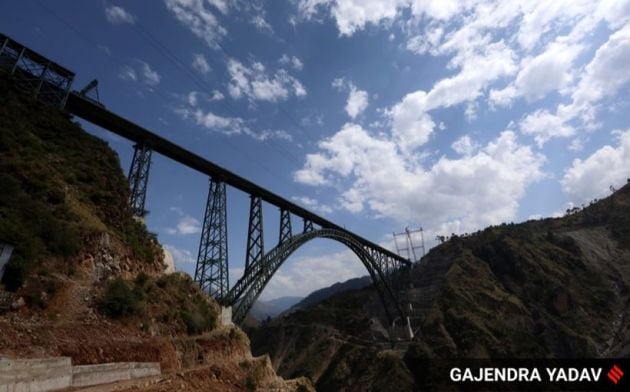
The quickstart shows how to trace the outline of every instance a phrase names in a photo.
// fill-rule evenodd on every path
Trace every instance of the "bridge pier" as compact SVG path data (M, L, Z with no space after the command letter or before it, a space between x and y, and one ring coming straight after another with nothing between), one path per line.
M279 241L279 245L288 240L291 240L292 236L291 218L289 210L281 209L280 212L280 224Z
M249 224L247 242L247 248L245 266L245 273L247 273L253 265L257 264L262 258L264 254L263 222L262 205L262 200L259 196L250 195L250 207Z
M209 188L197 261L194 279L202 290L215 299L222 299L229 291L228 261L227 226L226 183L211 178Z
M134 153L129 173L128 179L130 190L129 202L135 216L142 218L146 215L145 204L146 196L151 160L152 151L147 144L136 144L134 147Z

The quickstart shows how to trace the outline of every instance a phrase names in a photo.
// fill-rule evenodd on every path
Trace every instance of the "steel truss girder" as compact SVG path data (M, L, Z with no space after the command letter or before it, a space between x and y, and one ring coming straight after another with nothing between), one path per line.
M315 238L327 238L335 240L347 246L357 255L368 271L376 288L390 323L394 321L391 310L395 311L396 316L404 318L401 303L395 294L390 281L390 275L394 272L394 268L399 268L403 265L390 266L389 269L383 267L388 263L380 252L364 246L351 235L336 229L319 229L296 235L290 240L280 244L271 250L258 262L251 265L226 296L224 302L233 306L233 320L240 324L273 275L287 258L302 245Z
M263 219L262 204L262 198L252 195L250 197L250 209L248 233L245 267L245 275L253 264L258 264L264 255Z
M280 245L286 241L291 240L292 236L291 217L290 212L284 209L280 209L280 221L279 242Z
M74 76L73 73L52 62L43 56L27 48L6 36L0 33L0 70L12 74L15 78L16 83L21 89L30 93L41 102L59 107L63 107L66 103Z
M129 173L128 179L130 190L129 203L135 216L142 217L146 216L145 204L151 161L152 150L147 144L136 144L134 147L134 153Z
M202 290L219 301L228 293L229 287L228 262L227 223L226 186L223 182L211 178L205 213L194 279Z

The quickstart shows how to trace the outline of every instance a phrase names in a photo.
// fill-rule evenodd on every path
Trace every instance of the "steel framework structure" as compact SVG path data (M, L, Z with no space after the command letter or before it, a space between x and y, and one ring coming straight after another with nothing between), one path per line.
M5 36L0 34L0 68L15 75L19 84L45 103L63 106L71 113L136 143L128 180L131 192L129 201L135 215L141 217L146 215L145 204L152 152L157 152L195 170L210 176L211 181L195 277L202 287L222 302L235 307L234 317L237 322L242 321L256 299L282 263L300 246L314 238L327 238L335 240L347 246L357 255L368 271L376 287L391 323L393 309L401 319L405 316L393 289L391 278L393 272L411 264L408 260L309 211L171 142L108 110L101 104L78 92L68 93L75 74ZM247 245L245 274L228 292L228 268L226 214L226 184L250 195L251 199ZM266 254L264 250L262 208L263 201L281 208L279 244ZM291 230L291 214L303 219L303 233L294 235Z
M142 217L146 215L145 205L147 188L150 170L152 150L145 144L136 144L134 147L134 153L128 177L128 179L130 190L129 203L135 216Z
M253 264L237 282L223 299L224 304L233 306L233 321L241 324L250 309L274 274L293 252L310 240L317 238L328 238L339 242L345 245L355 253L366 268L372 279L381 300L390 323L394 320L395 316L405 318L400 302L391 284L391 273L406 265L398 260L362 244L351 235L335 229L318 229L295 235L289 240L279 244L263 256L257 263Z
M32 95L43 103L60 107L64 106L69 95L72 82L74 78L74 73L59 65L49 60L45 57L13 40L4 34L0 34L0 69L14 76L18 86Z
M252 265L259 263L264 254L263 220L262 209L262 198L251 195L250 198L250 205L249 226L247 240L247 247L245 265L245 274L250 269Z
M228 284L229 280L228 269L227 221L226 187L224 183L211 178L205 213L194 279L198 283L201 289L212 297L221 300L228 292Z

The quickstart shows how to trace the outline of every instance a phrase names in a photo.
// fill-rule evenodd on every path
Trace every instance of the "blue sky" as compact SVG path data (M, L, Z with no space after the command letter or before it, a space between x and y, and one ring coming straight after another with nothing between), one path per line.
M568 207L608 194L610 185L621 186L630 175L630 125L628 120L630 68L630 0L583 1L403 0L307 0L263 1L225 0L91 1L9 0L0 5L0 30L77 73L75 89L97 77L101 101L110 109L247 178L317 212L367 238L392 248L391 232L408 227L424 227L428 247L436 235L471 232L492 224L560 214ZM147 225L174 256L178 269L193 273L209 179L155 155L149 184ZM348 250L319 239L301 249L280 270L262 295L268 299L285 295L304 295L322 286L364 274L363 267ZM228 213L231 277L234 282L242 271L248 212L248 195L228 190ZM132 144L87 123L84 128L104 138L118 152L125 172L131 160ZM265 206L265 240L268 250L276 243L279 215L275 206Z

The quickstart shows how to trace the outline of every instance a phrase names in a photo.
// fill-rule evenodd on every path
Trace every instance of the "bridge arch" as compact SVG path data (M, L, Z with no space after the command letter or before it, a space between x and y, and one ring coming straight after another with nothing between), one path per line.
M400 262L378 252L364 245L353 236L344 231L333 229L318 229L295 235L290 239L279 244L264 255L260 261L252 265L244 271L243 275L221 302L233 306L233 319L236 323L240 324L273 276L284 262L299 248L306 243L316 238L326 238L342 243L355 253L370 275L384 308L390 324L398 317L404 318L401 305L392 287L390 276L394 271L403 266ZM395 310L396 316L392 315L391 310Z

